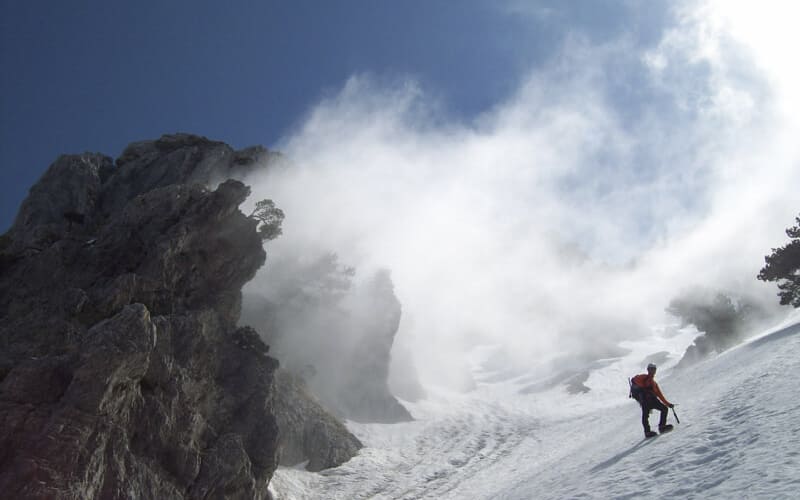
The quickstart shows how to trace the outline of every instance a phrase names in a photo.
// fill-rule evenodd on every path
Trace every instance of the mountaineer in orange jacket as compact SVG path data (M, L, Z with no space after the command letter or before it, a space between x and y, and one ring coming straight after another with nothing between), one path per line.
M648 438L658 435L650 429L649 418L651 410L656 409L660 411L659 432L662 433L672 430L673 426L666 423L669 408L675 407L664 396L654 379L657 368L655 364L651 363L647 367L647 373L634 376L631 380L631 396L639 402L642 409L642 424L644 428L645 437Z

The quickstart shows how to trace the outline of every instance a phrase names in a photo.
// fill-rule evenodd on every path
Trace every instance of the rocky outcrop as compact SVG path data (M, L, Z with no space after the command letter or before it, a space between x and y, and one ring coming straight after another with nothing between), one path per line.
M318 471L338 465L350 459L362 446L361 442L349 433L342 423L330 417L328 413L307 390L304 380L283 369L277 371L277 390L275 400L275 406L280 432L281 465L297 465L307 461L305 468L310 471ZM301 398L298 394L307 396Z
M10 231L14 250L28 248L39 249L66 234L91 234L98 224L121 212L132 199L159 188L174 185L188 185L214 186L227 179L241 179L257 167L280 155L268 151L262 147L254 147L236 151L224 143L188 134L164 135L156 140L141 141L128 146L116 161L102 154L63 155L52 165L36 185L32 187Z
M316 259L299 259L294 256L276 258L278 265L264 270L246 290L242 315L242 322L258 326L281 360L283 366L295 376L304 380L309 390L330 410L344 418L361 422L392 423L411 420L411 415L390 391L388 384L392 345L399 327L401 308L388 271L380 271L364 282L356 285L351 281L356 270L339 264L336 255L328 254Z
M266 261L256 221L238 211L250 189L237 180L217 181L242 175L269 155L262 147L236 152L227 145L194 136L176 135L130 145L116 162L100 154L61 156L32 189L0 247L0 489L7 498L266 498L268 482L279 461L279 430L275 407L277 361L266 355L267 348L253 329L238 326L242 287ZM356 448L321 463L334 466L353 456Z
M359 295L361 299L355 312L353 330L355 338L347 357L341 360L347 368L338 370L343 374L339 390L338 406L351 419L364 422L395 422L412 420L411 415L406 409L391 393L388 386L389 370L391 359L391 351L395 336L399 328L401 315L401 305L394 292L394 286L388 271L379 271L361 288ZM318 384L325 378L319 377Z
M700 334L696 337L676 366L678 370L697 363L713 354L724 352L743 341L747 334L770 322L770 318L779 317L778 307L771 302L765 303L754 296L738 293L716 291L699 287L685 291L679 296L673 299L666 311L680 320L682 328L693 324Z

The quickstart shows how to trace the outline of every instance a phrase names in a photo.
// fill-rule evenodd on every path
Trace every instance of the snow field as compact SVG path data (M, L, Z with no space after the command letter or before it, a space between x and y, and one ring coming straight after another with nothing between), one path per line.
M426 401L407 405L417 421L392 425L348 423L348 427L367 445L358 456L341 467L316 474L293 468L279 468L270 487L277 500L317 498L436 499L689 498L800 498L800 429L796 424L800 409L795 377L800 366L800 324L795 324L680 372L668 373L693 335L692 331L662 336L647 342L627 345L632 353L592 371L586 383L592 390L583 395L568 395L561 386L531 395L519 392L530 381L523 377L495 381L476 364L477 389L465 395L434 391ZM626 398L627 377L642 371L641 361L646 355L662 351L671 353L656 375L664 393L674 404L682 423L676 424L672 411L668 420L677 427L673 433L644 441L638 404ZM652 428L657 427L658 411L650 415Z

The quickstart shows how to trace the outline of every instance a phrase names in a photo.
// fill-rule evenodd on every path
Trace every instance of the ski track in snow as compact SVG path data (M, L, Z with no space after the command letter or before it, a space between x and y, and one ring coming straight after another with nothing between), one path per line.
M795 378L800 368L800 324L756 340L679 373L664 373L657 377L667 397L674 402L682 423L676 425L672 411L669 418L676 428L672 433L644 441L638 405L624 397L624 383L617 394L569 396L559 389L536 395L520 395L521 380L482 384L469 395L441 395L411 406L416 422L388 425L350 423L349 427L367 445L356 458L340 467L316 474L293 468L280 468L273 479L272 490L277 500L314 498L359 499L496 498L500 499L751 498L800 498L800 428L797 424L800 406ZM628 365L598 369L598 379L615 384ZM651 413L651 425L657 424L658 412ZM477 374L488 381L491 374Z

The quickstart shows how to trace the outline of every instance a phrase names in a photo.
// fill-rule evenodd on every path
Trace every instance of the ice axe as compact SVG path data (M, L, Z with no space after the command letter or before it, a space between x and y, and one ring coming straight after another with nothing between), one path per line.
M679 425L680 421L675 411L674 406L676 405L673 405L672 408L673 414L677 423L678 423Z

